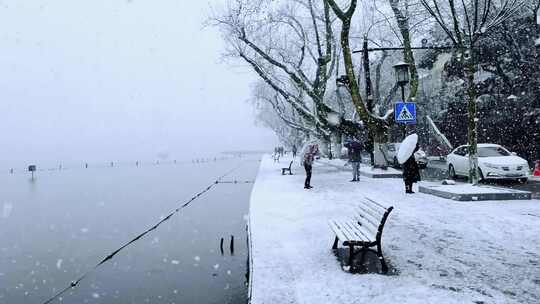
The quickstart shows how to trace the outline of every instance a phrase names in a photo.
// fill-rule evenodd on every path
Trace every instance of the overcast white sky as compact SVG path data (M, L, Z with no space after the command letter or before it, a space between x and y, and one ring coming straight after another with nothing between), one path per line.
M249 98L249 83L256 77L245 69L234 69L218 62L223 43L215 29L201 29L209 10L209 3L205 1L169 0L0 0L0 162L7 163L14 161L73 161L155 159L158 153L167 152L173 158L191 157L198 149L208 153L231 149L272 148L277 140L268 130L255 127L252 106L245 101Z

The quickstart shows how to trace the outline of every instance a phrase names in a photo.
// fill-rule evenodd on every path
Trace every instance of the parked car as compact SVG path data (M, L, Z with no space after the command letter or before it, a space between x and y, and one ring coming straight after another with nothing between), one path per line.
M529 167L526 160L518 156L514 152L510 152L502 146L495 144L478 144L478 158L479 174L480 180L486 179L505 179L516 180L522 182L526 182L529 174ZM458 176L469 176L469 170L468 145L462 145L453 150L447 157L448 171L451 178Z
M397 167L397 168L401 167L397 159L397 152L399 148L400 143L390 143L388 144L387 145L387 157L393 167ZM428 159L426 153L421 149L414 153L415 159L418 164L419 168L423 169L427 167Z

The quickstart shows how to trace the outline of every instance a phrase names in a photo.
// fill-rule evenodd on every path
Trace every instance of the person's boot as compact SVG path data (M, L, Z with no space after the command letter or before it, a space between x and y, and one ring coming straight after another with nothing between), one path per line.
M409 194L414 193L411 189L412 187L408 185L406 185L405 188L405 193Z

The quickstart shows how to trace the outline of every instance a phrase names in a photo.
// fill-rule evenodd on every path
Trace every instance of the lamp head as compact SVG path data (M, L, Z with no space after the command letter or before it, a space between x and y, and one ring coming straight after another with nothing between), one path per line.
M396 79L397 82L401 87L409 82L409 64L404 62L399 62L393 66L395 71Z

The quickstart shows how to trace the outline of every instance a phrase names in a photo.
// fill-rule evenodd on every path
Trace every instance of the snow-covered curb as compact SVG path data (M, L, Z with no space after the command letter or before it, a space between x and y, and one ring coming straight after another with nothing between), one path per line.
M421 182L419 185L419 192L459 201L474 201L497 200L530 200L532 196L531 192L485 185L474 185L466 183L459 183L444 185L434 182Z
M350 172L342 172L321 164L315 166L312 183L315 189L303 190L303 173L297 170L293 176L281 176L281 164L276 164L268 157L264 157L251 197L250 219L252 267L251 282L253 304L294 303L471 303L478 300L487 303L535 303L540 299L540 244L537 233L539 227L540 207L539 200L462 203L422 194L407 195L403 193L402 181L398 179L364 179L359 183L348 183ZM330 249L334 237L326 223L327 219L347 215L355 205L355 200L366 195L377 198L384 205L393 205L395 209L388 221L383 238L383 250L390 263L400 272L396 277L373 274L355 275L344 272Z

